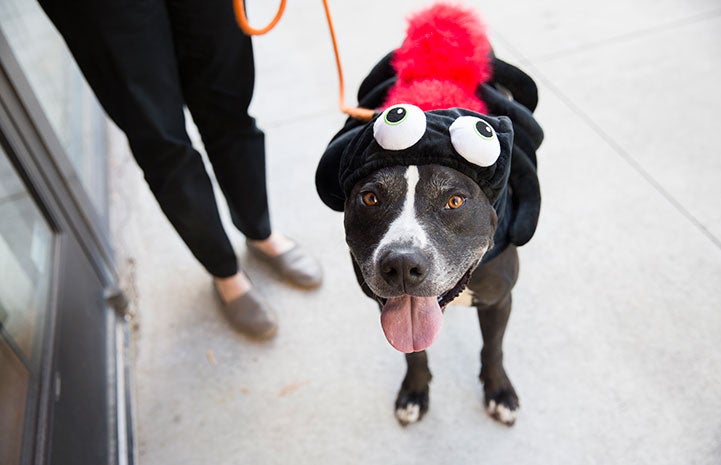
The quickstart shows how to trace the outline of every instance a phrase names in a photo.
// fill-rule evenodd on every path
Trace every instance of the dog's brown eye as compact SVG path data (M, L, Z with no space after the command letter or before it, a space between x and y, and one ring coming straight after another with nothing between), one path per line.
M450 209L456 209L462 206L465 202L465 198L459 195L453 195L448 201L446 207Z
M378 204L378 199L375 193L371 192L364 192L366 193L362 193L362 199L363 203L367 206L374 206Z

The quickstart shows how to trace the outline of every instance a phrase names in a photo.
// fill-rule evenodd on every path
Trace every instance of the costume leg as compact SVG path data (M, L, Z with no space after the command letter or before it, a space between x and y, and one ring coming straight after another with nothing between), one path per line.
M248 107L252 98L254 83L254 66L251 39L237 27L230 1L181 0L168 0L168 5L183 91L188 107L199 130L219 184L228 202L234 223L248 238L258 240L267 238L271 234L266 187L264 134L256 127L254 119L248 115Z
M231 276L237 272L237 262L233 249L221 223L210 181L199 154L193 149L185 130L183 111L183 99L173 41L165 2L161 0L114 1L110 0L41 0L41 4L64 38L84 74L107 113L126 134L133 154L161 208L195 256L212 275L220 277Z

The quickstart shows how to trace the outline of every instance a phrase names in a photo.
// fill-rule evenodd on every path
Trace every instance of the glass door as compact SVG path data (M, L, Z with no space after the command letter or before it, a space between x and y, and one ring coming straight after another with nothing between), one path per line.
M84 206L102 231L106 233L107 211L106 158L104 154L106 145L105 128L106 121L99 105L66 47L62 38L47 18L35 0L1 0L0 5L0 27L20 67L69 162L66 166L59 165L68 180L77 184L72 188L80 201L89 203Z
M0 147L0 252L0 464L17 464L26 462L34 447L39 387L42 371L41 362L43 358L46 324L48 316L54 234L22 181L13 168L4 150Z

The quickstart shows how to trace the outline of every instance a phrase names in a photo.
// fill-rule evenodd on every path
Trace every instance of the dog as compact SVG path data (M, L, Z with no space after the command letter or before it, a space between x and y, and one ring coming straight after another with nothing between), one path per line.
M403 426L419 421L429 408L429 385L431 378L426 352L440 331L446 307L465 289L477 310L483 341L480 372L486 410L493 418L509 426L515 422L520 401L503 365L502 341L511 310L511 294L519 273L518 247L529 241L535 232L540 210L540 190L536 173L536 154L544 135L532 114L538 100L536 84L526 73L494 56L479 17L472 10L440 3L411 16L404 43L381 60L361 84L358 95L359 106L378 110L370 123L350 118L329 144L316 171L316 186L322 201L332 209L344 212L345 235L355 273L363 292L380 304L382 329L389 343L406 356L407 370L395 402L395 416Z

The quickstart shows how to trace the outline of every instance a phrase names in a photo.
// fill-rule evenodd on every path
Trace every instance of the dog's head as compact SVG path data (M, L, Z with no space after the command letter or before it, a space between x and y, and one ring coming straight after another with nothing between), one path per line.
M347 243L365 282L371 291L385 303L380 317L385 334L392 346L403 352L422 351L433 342L441 327L443 309L462 289L486 251L492 248L497 219L494 204L506 187L510 165L512 126L506 117L495 118L460 109L437 110L425 112L411 105L394 105L359 130L353 139L345 142L337 166L343 199L344 221ZM335 202L339 195L320 192L326 203Z
M391 345L403 352L423 350L433 342L441 326L442 310L462 289L472 270L477 266L485 252L491 248L497 215L488 199L476 183L467 176L451 168L439 165L383 167L363 179L354 186L347 200L344 220L347 242L366 283L373 293L386 301L381 315L383 329Z

